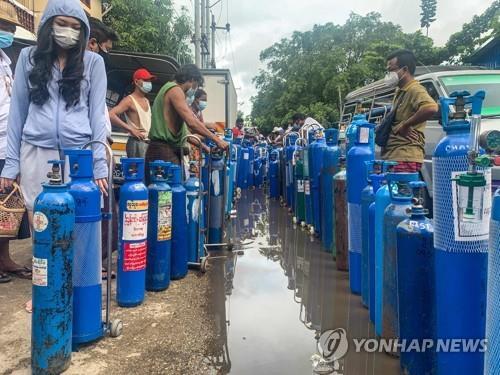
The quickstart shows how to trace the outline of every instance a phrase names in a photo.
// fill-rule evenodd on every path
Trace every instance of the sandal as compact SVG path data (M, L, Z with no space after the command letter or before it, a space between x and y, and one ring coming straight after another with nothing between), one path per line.
M26 267L22 267L17 269L11 270L6 270L5 272L10 275L16 277L20 279L31 280L32 278L32 271L30 268Z
M7 283L11 281L12 281L11 277L7 274L3 272L0 272L0 284Z

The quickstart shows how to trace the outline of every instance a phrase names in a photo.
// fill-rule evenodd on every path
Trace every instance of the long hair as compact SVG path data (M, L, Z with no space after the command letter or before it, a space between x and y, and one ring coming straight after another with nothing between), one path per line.
M52 34L54 18L50 18L39 30L37 41L37 45L31 57L31 62L33 68L29 75L29 80L31 84L30 95L30 101L37 105L43 105L48 101L49 97L48 85L52 77L52 71L54 64L58 64L57 57L57 46L53 38ZM84 78L84 64L83 59L86 47L85 25L80 21L82 23L79 43L74 47L67 50L67 57L65 67L62 73L62 79L58 80L60 94L66 103L66 110L78 104L80 100L80 94L81 84Z

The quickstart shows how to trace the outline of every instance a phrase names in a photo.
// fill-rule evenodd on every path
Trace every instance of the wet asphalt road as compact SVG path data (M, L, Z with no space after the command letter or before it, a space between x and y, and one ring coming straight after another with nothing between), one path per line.
M348 273L337 271L333 256L323 250L319 241L311 238L303 230L293 228L291 217L276 201L269 201L261 190L243 192L237 207L237 216L227 228L227 233L235 245L235 250L232 254L224 253L209 259L210 313L215 321L217 337L208 360L220 374L313 374L313 364L311 359L317 352L317 342L323 332L339 328L345 329L348 337L349 349L346 356L333 365L337 374L379 374L390 375L399 373L399 360L382 353L356 353L351 338L374 338L373 327L369 321L368 310L362 306L360 297L352 295L349 291Z

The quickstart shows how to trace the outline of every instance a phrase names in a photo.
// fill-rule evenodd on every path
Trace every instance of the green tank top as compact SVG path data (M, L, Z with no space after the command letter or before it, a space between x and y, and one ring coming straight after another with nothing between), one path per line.
M187 126L183 122L180 129L177 134L173 134L166 119L164 117L164 97L168 91L177 86L176 82L168 82L161 88L156 97L152 109L152 120L151 129L149 133L149 137L151 140L162 141L167 143L175 147L183 147L182 139L188 134Z

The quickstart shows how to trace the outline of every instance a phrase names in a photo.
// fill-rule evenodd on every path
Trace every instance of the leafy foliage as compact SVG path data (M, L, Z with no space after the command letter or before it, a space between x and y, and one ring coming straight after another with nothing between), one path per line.
M428 31L431 24L432 23L436 20L437 0L421 0L421 26L422 28L426 27L426 34L428 37Z
M446 45L447 58L450 62L457 63L467 63L470 56L479 46L492 36L488 31L493 30L493 36L500 37L500 27L499 23L500 9L500 0L495 0L487 10L481 15L477 15L473 17L472 21L463 25L462 30L452 35Z
M385 57L395 49L406 48L413 50L420 61L425 64L435 64L441 62L444 55L442 49L433 46L433 42L419 31L406 35L399 26L389 22L383 22L379 13L370 13L365 16L352 13L344 25L337 25L330 23L323 25L315 25L312 30L304 32L294 32L290 38L284 39L261 52L260 60L267 65L267 69L262 71L253 79L259 93L252 100L253 105L252 116L253 120L265 133L277 125L283 125L297 111L306 113L324 124L338 120L342 97L355 88L362 86L382 77L385 69Z
M185 8L178 15L174 8L172 0L107 0L108 5L112 7L104 18L104 22L114 29L119 34L120 38L117 48L130 51L163 54L173 56L183 63L192 60L189 46L191 35L191 21Z

